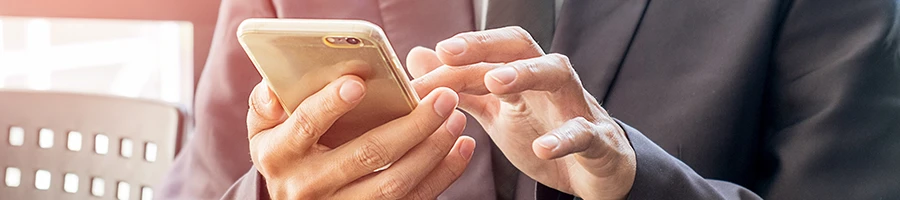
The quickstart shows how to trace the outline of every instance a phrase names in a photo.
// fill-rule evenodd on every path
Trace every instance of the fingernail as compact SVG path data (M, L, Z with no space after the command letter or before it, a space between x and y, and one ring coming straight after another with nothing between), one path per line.
M458 55L464 52L464 51L467 47L467 44L465 40L458 38L452 38L441 42L437 45L443 51L452 55Z
M464 157L467 160L471 159L471 158L473 155L475 147L474 148L474 143L464 142L459 148L459 152L463 158Z
M357 81L352 80L348 80L343 83L339 91L339 94L344 101L350 103L354 103L359 100L360 100L363 94L363 88L361 84Z
M505 85L509 84L515 80L517 76L517 71L512 67L504 67L490 71L487 75L488 75L497 81Z
M537 140L538 145L539 145L547 149L553 150L554 149L559 145L559 139L556 137L552 135L547 135L539 138Z
M459 137L465 128L466 122L465 116L462 113L454 111L454 115L453 113L448 121L447 120L446 127L449 132L450 132L453 137ZM456 117L456 115L463 115L460 117Z
M446 117L451 113L452 113L455 108L457 105L453 98L448 94L440 94L435 101L433 106L436 113L442 117Z

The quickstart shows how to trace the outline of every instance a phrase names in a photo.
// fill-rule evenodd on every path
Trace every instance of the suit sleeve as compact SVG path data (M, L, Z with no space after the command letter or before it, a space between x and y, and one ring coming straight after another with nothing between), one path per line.
M897 48L898 14L897 0L872 0L850 1L836 0L822 1L798 0L789 4L773 52L773 58L766 90L764 156L774 169L770 177L758 177L756 185L751 185L759 195L768 199L893 199L900 198L900 158L900 108L900 67ZM666 153L637 131L623 124L637 155L637 175L629 199L752 199L759 198L748 190L732 183L703 179L684 164Z
M766 146L770 152L776 171L771 180L759 186L765 198L773 199L900 199L900 113L900 64L898 60L898 2L894 0L796 0L790 8L775 46L773 65L768 89L769 133Z
M622 122L617 120L625 132L635 152L637 162L636 175L632 188L627 199L631 200L672 199L741 199L745 200L752 199L761 199L757 194L739 185L723 181L705 179L695 172L688 166L658 146L636 129ZM581 199L561 192L538 183L535 192L537 200L560 200Z
M237 41L236 36L237 27L244 19L256 17L275 17L275 12L269 0L223 0L220 5L219 15L207 63L203 71L196 91L195 110L195 131L188 143L178 156L164 181L159 196L164 199L219 199L228 189L233 184L251 168L247 139L246 115L248 107L247 99L253 86L261 80L258 74Z
M900 199L900 111L900 67L897 38L900 33L898 2L893 0L824 1L798 0L789 3L773 51L773 58L766 90L764 154L774 169L770 177L758 177L757 184L752 186L758 195L736 184L703 178L686 165L667 153L635 129L621 122L636 153L637 174L628 199L758 199L762 196L768 199ZM554 196L545 199L572 199ZM548 189L539 185L538 192Z
M695 172L688 166L658 146L637 130L619 121L625 131L634 149L637 162L636 175L633 186L627 199L639 200L650 199L761 199L758 195L739 185L723 181L705 179Z

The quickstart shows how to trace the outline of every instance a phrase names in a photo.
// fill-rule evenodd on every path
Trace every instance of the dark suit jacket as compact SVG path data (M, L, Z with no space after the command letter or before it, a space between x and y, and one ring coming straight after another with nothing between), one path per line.
M761 197L770 199L900 199L900 64L898 60L898 2L893 0L703 0L691 1L643 0L569 0L563 5L551 51L568 55L587 89L623 124L637 156L637 174L629 199L749 199ZM258 78L233 38L234 28L243 17L268 17L273 5L262 1L246 3L251 9L233 13L235 3L227 0L223 4L223 15L235 15L220 24L209 63L198 90L198 132L191 145L181 156L163 195L217 195L242 175L225 197L241 199L255 198L265 191L262 179L249 165L244 129L239 124L199 131L204 116L245 116L246 98ZM491 183L475 181L468 185L454 185L445 194L452 198L470 197ZM572 198L544 186L520 183L519 191L535 191L537 199ZM490 165L473 161L461 181L490 172ZM479 145L476 156L486 156L483 149L494 145ZM239 132L239 135L203 136L221 132ZM280 16L291 11L275 4ZM473 135L483 144L487 140L485 135ZM222 142L225 138L244 142ZM478 200L493 197L473 196Z

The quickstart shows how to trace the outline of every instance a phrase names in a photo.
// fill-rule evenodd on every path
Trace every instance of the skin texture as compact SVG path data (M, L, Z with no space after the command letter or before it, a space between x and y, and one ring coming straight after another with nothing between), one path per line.
M454 109L457 105L474 116L512 163L524 173L549 187L587 199L625 199L634 181L636 162L634 152L622 129L581 85L580 80L566 57L559 54L544 54L526 31L518 26L460 34L437 44L437 52L421 47L412 50L407 59L410 72L416 78L412 83L418 94L427 94L411 114L374 129L334 149L321 145L320 137L338 117L351 109L366 94L361 78L346 74L302 102L291 116L285 115L273 94L263 82L252 91L248 116L249 137L252 161L265 178L270 197L277 199L433 199L448 187L464 170L474 149L474 139L460 136L465 124L465 116ZM394 163L387 170L372 172L390 163Z
M333 149L321 144L321 136L337 118L353 108L365 94L365 87L362 79L354 75L345 75L335 80L321 90L304 100L290 116L286 115L277 99L265 83L258 84L251 94L247 119L251 157L254 165L265 178L268 192L272 199L434 199L461 175L470 160L475 144L472 138L460 135L465 126L465 116L455 109L458 101L457 93L447 88L436 89L423 98L418 107L410 114L373 129L359 137ZM389 168L374 172L389 163Z
M497 29L459 34L437 44L435 51L420 47L412 50L408 57L409 72L416 78L412 84L421 95L438 88L448 87L460 93L460 108L474 116L511 162L520 170L537 181L552 188L587 199L625 199L634 181L636 166L635 154L623 130L584 88L566 56L558 54L545 54L524 29L516 26Z

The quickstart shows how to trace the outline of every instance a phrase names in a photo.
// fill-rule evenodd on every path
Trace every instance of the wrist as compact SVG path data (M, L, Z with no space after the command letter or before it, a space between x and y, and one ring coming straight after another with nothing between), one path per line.
M636 175L636 161L635 152L626 138L624 142L619 142L619 147L604 156L600 158L587 159L579 156L575 156L584 170L578 170L578 174L572 174L570 181L570 186L576 195L585 199L626 199L633 185Z

